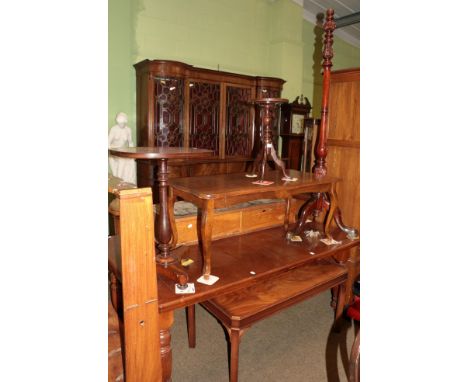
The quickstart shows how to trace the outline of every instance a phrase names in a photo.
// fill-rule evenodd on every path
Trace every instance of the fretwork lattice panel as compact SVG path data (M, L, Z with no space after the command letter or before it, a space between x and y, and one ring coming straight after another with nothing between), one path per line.
M183 146L183 105L184 83L183 79L160 78L156 78L155 81L156 92L155 97L155 140L156 146L164 146L179 147Z

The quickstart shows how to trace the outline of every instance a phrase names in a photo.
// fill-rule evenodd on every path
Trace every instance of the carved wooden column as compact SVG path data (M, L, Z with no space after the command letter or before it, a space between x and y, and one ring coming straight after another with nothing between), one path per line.
M159 196L159 206L160 210L158 215L157 230L158 248L159 252L157 256L157 262L163 265L167 265L176 262L177 259L171 255L170 251L172 235L172 228L170 222L168 211L167 194L168 196L168 176L167 159L160 159L158 168Z
M333 32L336 26L334 19L334 13L333 9L327 9L326 20L324 27L324 35L323 64L323 86L322 93L321 116L320 128L318 133L317 142L315 153L315 165L313 171L315 177L319 178L325 176L327 172L326 164L327 148L327 135L328 113L330 78L331 67L332 65L333 51L332 47L333 43Z
M275 163L282 171L284 180L292 179L286 174L284 162L278 158L273 143L273 135L272 128L276 118L278 106L283 103L287 103L288 99L274 98L264 98L255 100L255 104L259 106L260 110L260 116L262 136L261 148L255 160L253 168L255 174L258 170L260 173L260 181L263 181L266 164L269 157L271 157Z

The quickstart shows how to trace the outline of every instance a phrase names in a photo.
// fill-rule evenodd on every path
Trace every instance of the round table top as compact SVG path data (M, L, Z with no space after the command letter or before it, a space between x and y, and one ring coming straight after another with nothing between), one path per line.
M128 147L124 148L119 148L109 149L109 153L112 155L121 157L137 159L180 159L203 158L212 156L214 152L210 150L194 148L172 147Z

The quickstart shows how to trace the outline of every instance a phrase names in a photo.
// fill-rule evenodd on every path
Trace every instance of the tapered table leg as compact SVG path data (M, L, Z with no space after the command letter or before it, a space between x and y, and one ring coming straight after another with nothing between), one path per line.
M208 279L211 273L211 248L212 234L214 211L214 200L204 200L202 209L201 214L200 235L201 241L201 249L203 260L203 275L205 279Z
M189 347L191 348L195 348L196 346L196 326L195 305L191 305L186 307L186 315L187 327L188 335Z

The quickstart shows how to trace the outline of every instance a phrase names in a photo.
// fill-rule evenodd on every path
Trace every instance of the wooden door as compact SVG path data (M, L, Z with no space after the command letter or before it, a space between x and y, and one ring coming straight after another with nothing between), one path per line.
M170 78L156 77L154 80L154 94L155 99L154 106L154 125L153 129L155 146L159 146L182 147L184 138L183 129L183 116L184 94L184 80L180 78Z
M253 128L252 124L253 120L253 110L251 103L253 96L253 90L249 87L243 87L232 85L226 85L226 97L225 150L225 157L250 157L252 150L252 146Z
M360 72L359 68L336 71L331 73L328 133L328 153L327 158L329 175L343 178L337 188L338 197L343 216L344 224L359 229L360 223Z

